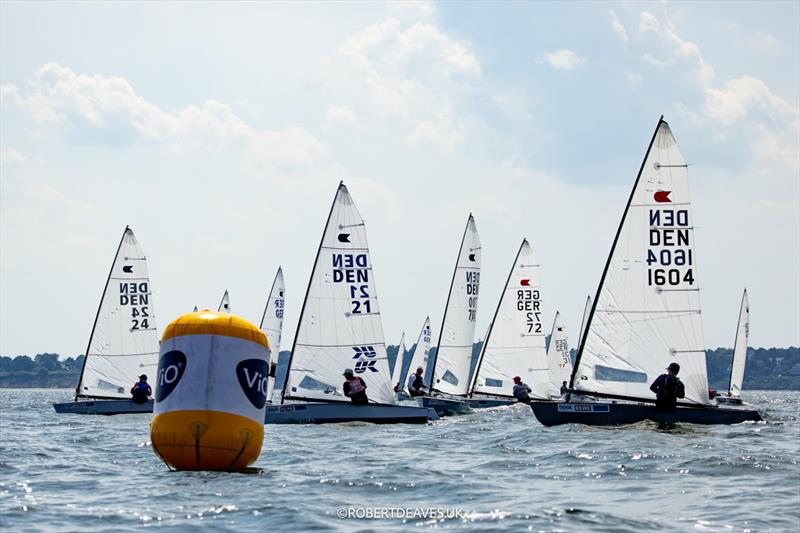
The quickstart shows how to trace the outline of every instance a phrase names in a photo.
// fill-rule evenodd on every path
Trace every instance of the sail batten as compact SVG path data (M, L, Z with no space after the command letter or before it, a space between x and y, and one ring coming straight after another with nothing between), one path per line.
M130 397L129 389L144 369L156 365L159 346L149 278L145 257L131 229L126 226L116 252L101 298L85 354L83 366L76 391L76 398L83 397L113 399Z
M518 376L531 388L533 397L545 398L549 396L550 384L541 306L540 269L528 241L524 238L513 262L492 321L486 336L478 362L471 391L474 394L513 397L513 377Z
M476 318L480 277L481 249L479 237L473 217L470 213L462 238L457 261L455 266L436 351L430 386L431 390L457 396L466 396L470 386L470 378L469 374Z
M394 397L373 271L364 222L344 184L339 185L327 220L305 296L287 372L282 398L315 401L350 402L342 391L342 372L349 367L367 383L367 395L373 403L393 404Z
M667 123L660 119L625 208L584 330L570 384L574 391L634 398L650 398L649 384L673 361L681 365L680 377L686 387L686 402L702 404L709 403L696 257L694 246L693 220L689 196L688 169Z

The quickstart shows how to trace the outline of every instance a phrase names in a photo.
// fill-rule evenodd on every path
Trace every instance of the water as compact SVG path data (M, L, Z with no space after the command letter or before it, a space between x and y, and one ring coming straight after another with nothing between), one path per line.
M56 415L50 402L69 399L69 390L0 390L0 526L8 530L49 530L116 531L154 526L188 529L199 525L219 530L304 531L315 529L407 531L410 527L484 531L498 530L571 531L784 531L800 529L800 433L798 392L751 392L745 396L770 422L708 427L681 425L667 430L648 423L616 430L571 426L543 428L525 406L506 407L443 420L428 426L348 424L315 426L267 426L264 447L252 473L170 473L149 448L149 415L96 416ZM380 507L418 513L440 507L447 516L439 520L386 518L374 519L338 518L337 511L361 516Z

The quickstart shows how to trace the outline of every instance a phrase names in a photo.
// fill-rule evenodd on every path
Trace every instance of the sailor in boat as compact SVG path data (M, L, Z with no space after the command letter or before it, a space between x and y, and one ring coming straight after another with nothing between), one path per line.
M514 383L512 394L521 403L529 404L531 400L529 394L533 391L528 385L522 382L520 376L516 376L512 378Z
M423 375L424 371L423 367L419 366L414 374L410 375L407 384L408 391L410 396L415 397L424 396L424 382Z
M132 399L135 403L145 403L152 395L152 391L151 387L147 382L147 376L143 374L139 376L139 381L133 385L130 391Z
M361 377L355 377L352 369L348 368L344 372L343 374L346 380L343 385L343 389L344 395L350 398L353 405L368 405L368 398L366 392L367 385Z
M560 394L562 398L566 396L569 391L569 387L568 386L567 381L562 381L562 384L560 388Z
M650 386L650 390L656 394L656 408L663 410L670 410L675 408L677 403L677 398L685 398L685 392L684 385L677 376L680 370L680 364L672 362L666 369L668 373L660 375Z

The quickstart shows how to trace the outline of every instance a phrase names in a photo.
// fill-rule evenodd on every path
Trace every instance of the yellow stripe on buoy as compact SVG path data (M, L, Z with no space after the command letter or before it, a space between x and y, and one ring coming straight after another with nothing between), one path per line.
M264 417L269 375L269 346L265 335L253 324L237 316L204 310L181 316L168 325L161 340L155 395L154 417L151 423L151 440L154 451L169 466L182 470L241 470L257 460L262 446Z

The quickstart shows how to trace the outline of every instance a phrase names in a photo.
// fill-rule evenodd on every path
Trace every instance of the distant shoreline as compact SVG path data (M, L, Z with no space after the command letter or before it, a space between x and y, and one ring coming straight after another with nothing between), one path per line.
M75 390L83 364L83 355L63 359L56 353L43 353L32 358L27 356L0 357L0 389L62 389ZM743 390L786 391L800 391L800 347L788 348L748 348ZM705 351L709 386L719 391L726 391L729 385L730 371L733 350L729 348L718 348ZM282 384L285 377L290 351L281 351L278 359L277 382ZM475 366L482 342L474 343L470 373ZM387 346L387 352L390 365L393 365L398 350L397 346ZM404 363L409 365L409 359L414 347L406 352Z

